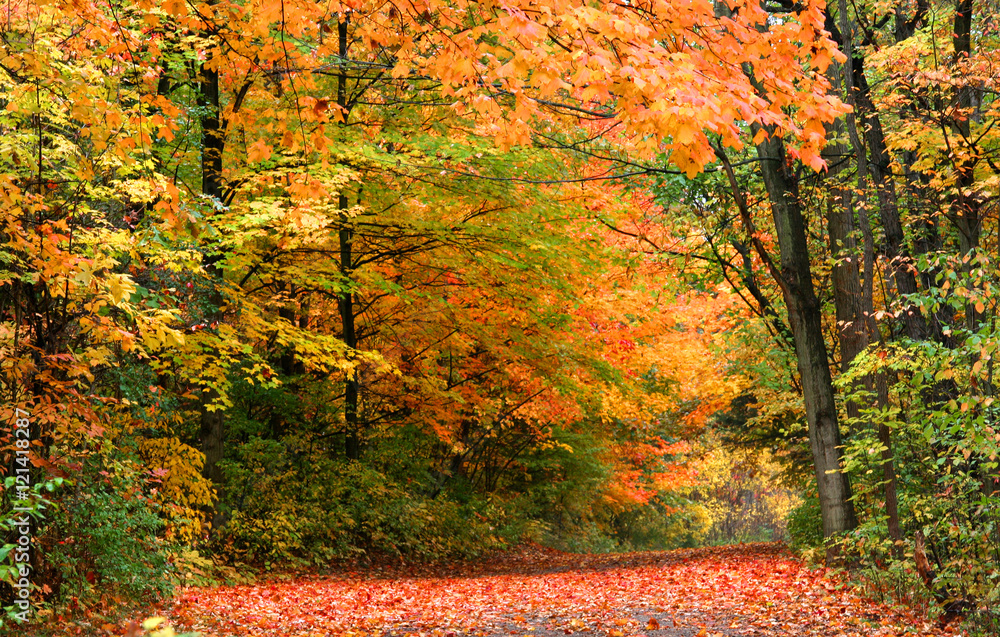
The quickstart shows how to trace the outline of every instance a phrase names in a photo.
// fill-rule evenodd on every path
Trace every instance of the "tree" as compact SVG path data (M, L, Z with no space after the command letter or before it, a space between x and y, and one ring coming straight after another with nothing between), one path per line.
M400 98L434 110L442 123L464 112L475 135L492 135L504 144L528 142L534 130L547 139L546 127L575 126L580 115L595 118L628 133L603 137L613 144L608 148L649 153L666 137L671 161L691 175L714 156L703 129L714 131L726 145L740 145L738 120L763 122L797 139L793 152L818 167L823 120L832 117L839 107L825 95L825 79L798 65L807 50L817 68L825 66L833 54L829 42L823 39L819 8L809 6L795 26L761 33L753 26L764 14L750 6L735 19L717 19L711 6L623 6L613 3L590 6L556 2L541 7L482 3L429 3L404 9L359 3L330 7L305 2L285 3L279 10L251 9L218 1L203 11L171 3L154 28L163 39L144 48L156 82L147 79L147 90L199 108L202 193L225 206L253 205L249 185L260 182L259 166L282 148L288 155L289 194L297 207L311 198L335 197L338 203L339 277L342 352L350 361L359 345L355 286L357 222L348 202L357 194L359 210L366 209L358 167L342 145L358 131L385 136L385 115ZM225 379L216 373L196 381L203 386L202 444L206 455L205 474L219 480L215 466L221 455ZM348 370L345 387L346 451L351 458L360 455L359 377ZM206 262L209 272L231 271L240 262L210 248ZM757 69L763 93L727 65L734 54L742 64ZM373 160L391 162L405 140L385 140ZM272 133L234 148L232 140L251 125ZM316 171L323 165L335 166L340 175L325 183ZM194 72L195 90L191 96L176 71ZM777 67L770 48L778 42L787 55ZM448 99L459 108L448 115L433 100ZM203 63L184 66L179 57L193 52ZM275 93L283 109L260 110L273 99ZM794 102L805 116L788 115L785 107ZM784 77L797 77L794 91L787 92ZM209 325L219 324L219 314L204 317ZM663 90L675 79L684 90ZM231 366L223 359L207 369ZM255 276L259 263L247 263Z

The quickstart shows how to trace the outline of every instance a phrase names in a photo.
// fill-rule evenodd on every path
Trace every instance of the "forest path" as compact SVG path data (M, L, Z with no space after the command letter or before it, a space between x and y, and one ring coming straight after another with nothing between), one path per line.
M204 637L256 636L281 637L563 637L580 633L579 637L887 636L904 634L946 635L924 617L865 601L824 570L811 570L772 543L725 547L611 555L577 555L529 547L472 564L340 570L330 575L261 585L186 589L170 614L175 626L200 632Z

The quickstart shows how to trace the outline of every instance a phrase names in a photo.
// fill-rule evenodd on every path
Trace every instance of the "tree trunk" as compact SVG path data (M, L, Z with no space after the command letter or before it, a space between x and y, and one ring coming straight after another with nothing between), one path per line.
M348 199L346 193L341 192L338 199L341 227L339 232L340 270L345 289L340 292L338 302L342 325L342 339L347 349L349 357L353 355L358 345L354 309L354 296L350 286L353 267L353 233L348 216ZM356 368L347 372L345 383L345 454L348 459L355 460L360 459L361 445L361 434L358 410L360 387L358 372ZM348 28L347 16L343 16L338 24L339 54L342 65L337 80L337 102L342 120L346 124L348 115L346 66L342 63L347 60Z
M834 78L834 84L841 88L846 102L852 106L853 111L845 116L845 122L857 162L859 189L863 194L873 186L884 237L878 252L887 261L889 280L898 295L912 295L918 291L917 278L910 264L912 260L906 246L899 208L899 200L890 167L891 159L880 118L871 97L871 93L864 70L864 53L855 49L853 39L854 24L850 21L845 0L838 2L839 26L828 13L826 25L847 57L840 74L842 79ZM920 312L908 306L901 315L906 333L911 339L920 340L926 337L927 327ZM866 214L863 208L858 214Z
M951 126L958 138L951 144L962 152L955 160L955 193L950 199L950 207L959 235L960 250L964 256L978 249L980 242L981 226L982 222L979 198L972 190L975 183L976 151L972 142L970 120L973 116L973 91L969 85L959 85L954 96L957 112ZM954 21L953 41L956 70L960 73L971 52L972 0L957 0ZM981 319L973 303L968 303L966 309L966 328L976 330Z
M838 36L847 57L840 84L853 111L844 118L854 156L857 160L858 192L865 193L869 188L869 179L874 186L885 239L881 252L887 263L891 281L899 294L908 295L917 293L917 279L909 265L910 259L905 245L896 191L889 167L890 157L882 126L873 102L863 68L863 56L855 55L853 41L854 26L848 19L846 0L839 0L840 30ZM900 558L902 554L902 535L899 516L897 487L891 430L881 417L876 427L881 445L884 501L888 534L894 545L894 553ZM875 246L874 234L866 205L858 211L864 242L864 279L861 314L868 343L882 342L882 336L874 318L873 293ZM875 408L883 412L889 408L889 378L880 370L865 379L866 385L875 392ZM902 315L907 335L915 341L924 338L927 330L922 315L912 307L906 307ZM858 116L862 122L866 144L862 143L857 124Z
M223 198L222 174L224 143L221 121L220 98L220 80L218 71L211 67L212 53L200 69L197 102L203 113L200 120L202 153L201 172L203 193L220 202ZM202 473L216 488L217 496L221 497L222 474L218 464L224 457L225 431L225 414L218 402L221 394L215 387L202 388L200 400L200 446L205 458ZM219 286L222 276L218 255L204 257L204 266L211 279L213 288L210 299L212 309L206 319L208 323L216 323L221 317L219 312L222 302ZM215 529L224 522L216 510L211 527Z
M869 341L859 266L860 256L855 235L855 215L852 190L838 181L843 165L841 158L848 156L848 149L841 143L830 143L824 150L824 157L829 168L826 178L828 184L827 221L828 245L833 262L831 274L838 337L841 371L846 372L855 358L867 347ZM834 138L842 133L844 121L838 120L828 132L829 137ZM857 404L849 402L846 408L850 417L860 416Z
M358 370L354 368L347 372L346 379L344 412L345 416L345 454L348 459L355 460L360 459L360 425L358 416L359 392ZM352 356L358 345L355 323L353 292L349 289L340 292L338 302L342 325L342 339L348 351L348 355ZM346 212L348 207L347 196L341 193L339 200L342 227L339 233L341 264L341 273L345 285L349 285L352 267L352 234Z

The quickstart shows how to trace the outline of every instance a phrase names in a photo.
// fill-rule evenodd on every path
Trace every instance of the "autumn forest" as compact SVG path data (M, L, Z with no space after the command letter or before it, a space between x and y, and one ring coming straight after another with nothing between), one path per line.
M0 633L110 635L419 635L596 634L604 636L867 635L924 626L928 634L989 635L1000 629L1000 415L993 359L1000 347L1000 5L995 0L9 0L0 12Z

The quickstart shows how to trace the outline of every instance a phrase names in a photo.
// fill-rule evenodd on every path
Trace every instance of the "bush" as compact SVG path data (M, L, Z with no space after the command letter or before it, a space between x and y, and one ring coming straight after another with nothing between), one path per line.
M28 494L17 491L17 479L12 476L3 479L0 493L4 496L0 503L0 537L10 541L0 545L0 605L2 609L0 616L0 630L11 624L19 624L32 616L32 609L23 605L25 601L18 595L23 583L21 569L25 564L22 560L24 547L18 541L22 535L26 519L33 526L43 519L52 506L49 494L65 484L63 478L56 478L32 485Z
M801 504L790 513L787 524L787 529L790 540L790 547L797 551L818 548L824 546L824 539L820 504L818 494L814 493L809 493L804 496Z
M59 501L59 505L39 529L39 541L50 576L45 579L54 584L54 602L83 607L99 605L123 610L146 606L171 594L175 583L168 562L168 545L159 537L164 527L155 504L145 492L146 484L137 466L121 453L115 452L108 456L96 454L86 461L80 472L74 475L75 489Z
M227 559L263 565L314 563L363 555L425 560L470 557L502 543L486 515L499 513L476 499L462 505L442 495L433 499L402 487L382 472L359 462L336 461L321 454L308 458L294 458L288 451L294 444L256 438L239 448L236 459L224 463L226 482L224 505L230 509L231 519L216 535L213 546Z
M619 539L623 547L632 550L664 550L701 546L712 525L712 521L708 511L702 503L689 501L682 496L658 496L645 505L618 514L614 521L615 537Z

